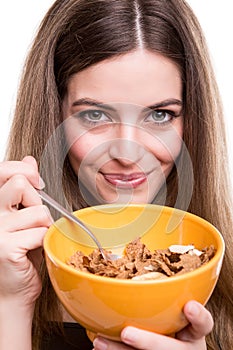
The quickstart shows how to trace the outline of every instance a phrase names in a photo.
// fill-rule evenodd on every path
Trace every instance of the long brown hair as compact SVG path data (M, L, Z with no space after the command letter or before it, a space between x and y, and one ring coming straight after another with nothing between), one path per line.
M230 253L231 232L233 225L231 210L232 204L229 192L230 186L228 174L225 134L221 103L205 40L198 22L191 9L184 0L57 0L47 13L40 27L26 62L19 91L13 124L9 140L8 159L21 159L26 155L33 155L40 164L48 140L62 122L61 103L66 93L67 83L72 75L103 60L135 50L139 47L162 54L175 62L180 70L183 83L184 118L184 141L192 161L194 180L194 184L191 201L187 203L185 195L189 185L184 159L181 152L179 163L182 169L182 181L181 196L176 206L180 208L184 208L210 221L222 232L226 243L226 253L221 276L214 293L207 306L211 311L215 321L215 328L208 337L208 349L230 349L233 343L233 300L232 296L233 284L233 259ZM34 320L34 334L35 344L34 349L38 349L38 341L46 330L48 321L52 319L61 320L61 313L46 272L44 268L43 273L43 291L37 303ZM74 210L87 206L80 193L73 196L73 190L78 182L67 157L65 159L63 173L63 185L68 203ZM52 147L54 153L49 155L47 166L41 167L42 176L46 183L60 163L59 159L67 152L62 131ZM167 180L168 194L166 204L175 206L178 188L175 168ZM49 186L51 193L56 194L56 180L53 188Z

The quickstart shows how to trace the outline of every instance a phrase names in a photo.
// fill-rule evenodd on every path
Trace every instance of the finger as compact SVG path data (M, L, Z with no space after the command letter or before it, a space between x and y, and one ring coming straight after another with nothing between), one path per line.
M44 205L40 205L38 206L34 206L16 211L2 217L1 222L1 227L0 229L3 233L4 231L11 232L23 230L30 228L42 227L49 227L53 222L51 215L48 208Z
M38 166L37 162L35 158L31 156L27 156L23 158L22 161L23 162L27 164L29 164L35 168L37 172L39 172L38 170ZM42 178L40 176L39 181L39 188L38 186L34 186L38 189L43 189L45 186L45 184Z
M17 262L22 258L24 258L28 251L34 250L43 246L43 242L44 236L47 231L47 227L41 227L37 228L32 228L25 230L12 233L8 233L6 241L6 235L0 235L0 243L1 249L0 262L4 264L7 261Z
M122 343L111 341L107 339L100 337L96 337L93 342L94 350L104 350L102 349L109 350L132 350L132 348Z
M177 336L180 340L191 341L192 341L196 339L200 339L210 333L213 327L213 319L210 313L207 309L203 308L205 307L199 303L195 301L190 301L185 305L184 309L184 313L186 317L190 323L188 326L178 333L177 332Z
M121 334L121 338L123 342L127 344L136 349L150 350L155 349L162 350L166 350L170 349L175 350L187 350L187 343L181 342L181 341L171 337L162 335L155 333L143 330L129 326L129 327L124 328Z
M21 204L25 207L31 206L38 205L42 203L40 198L37 192L28 181L24 175L13 175L0 189L0 199L1 197L0 206L0 211L10 211L19 204Z
M24 163L32 165L35 169L37 172L38 170L38 166L37 162L35 158L31 156L26 156L22 159L22 163L23 161Z
M24 161L8 161L0 162L0 187L5 183L13 176L19 174L24 175L30 182L34 187L39 188L43 188L44 186L43 180L40 178L37 167L37 164L35 168L35 164L27 161L28 156L25 162L25 158L24 157ZM31 156L30 159L32 158Z

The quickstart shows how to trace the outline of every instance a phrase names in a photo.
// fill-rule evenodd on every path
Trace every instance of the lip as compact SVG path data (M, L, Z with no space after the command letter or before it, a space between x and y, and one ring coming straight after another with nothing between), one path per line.
M105 180L112 185L118 188L129 189L136 188L146 181L147 179L147 174L141 172L139 173L124 174L110 173L101 173Z

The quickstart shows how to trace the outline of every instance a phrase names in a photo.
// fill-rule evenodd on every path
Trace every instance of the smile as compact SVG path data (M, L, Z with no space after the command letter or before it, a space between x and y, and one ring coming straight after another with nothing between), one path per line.
M143 173L123 174L107 174L101 173L105 180L112 185L117 187L120 188L126 189L135 188L142 184L143 183L147 180L147 175Z

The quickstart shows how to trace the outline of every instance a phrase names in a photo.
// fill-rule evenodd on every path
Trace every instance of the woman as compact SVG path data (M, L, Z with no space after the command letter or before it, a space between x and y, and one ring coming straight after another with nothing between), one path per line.
M2 272L0 282L1 310L0 349L31 349L31 324L33 319L33 349L91 349L92 345L85 336L83 329L75 328L76 338L68 348L73 328L69 332L67 343L63 345L62 320L66 326L75 327L72 320L61 307L53 292L42 259L41 249L43 237L52 220L50 214L42 204L34 188L43 187L43 182L39 177L36 160L47 190L69 208L74 210L96 203L123 201L160 203L187 210L212 222L223 234L226 244L226 256L219 282L212 297L207 306L215 322L214 329L212 318L206 309L194 301L186 304L184 312L191 325L172 338L142 331L129 327L122 331L122 344L98 338L94 342L95 349L180 349L206 349L205 336L210 333L207 337L208 349L230 349L233 343L232 328L233 323L231 270L233 271L232 260L229 248L232 219L222 109L203 35L196 18L184 0L107 0L57 0L44 18L26 63L18 97L8 150L7 161L1 164L0 173L1 219L1 262Z

